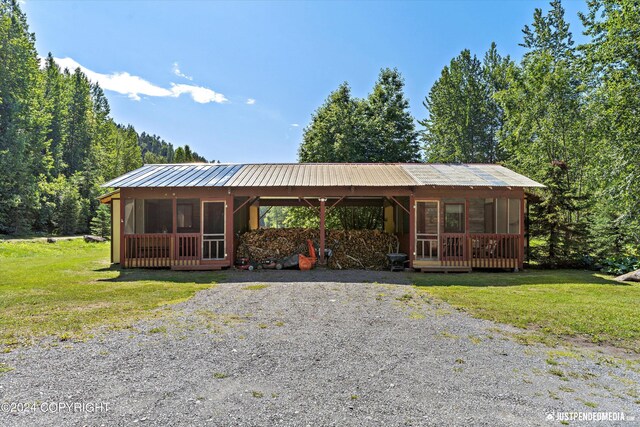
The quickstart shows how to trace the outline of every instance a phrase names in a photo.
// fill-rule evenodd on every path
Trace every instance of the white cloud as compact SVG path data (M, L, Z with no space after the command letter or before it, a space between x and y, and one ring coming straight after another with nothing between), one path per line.
M81 65L71 58L55 58L56 63L62 68L67 68L72 71L79 67L81 70L91 81L96 82L104 89L126 95L133 100L141 100L140 96L161 97L177 97L183 94L189 94L194 101L200 103L211 103L209 102L222 103L228 100L225 96L208 88L194 85L178 84L171 83L171 88L165 88L154 84L138 76L132 75L126 72L117 72L110 74L106 74L95 72Z
M293 127L299 127L299 124L295 123L294 123L289 126Z
M176 76L184 78L190 81L194 80L192 79L194 78L183 73L182 72L179 67L179 64L176 62L173 63L172 70L173 72Z
M254 105L256 102L256 100L252 98L248 98L246 102L247 105Z
M199 86L182 84L172 84L172 96L177 97L184 93L189 93L194 101L200 103L208 103L212 102L219 103L227 102L227 98L224 95L207 88Z

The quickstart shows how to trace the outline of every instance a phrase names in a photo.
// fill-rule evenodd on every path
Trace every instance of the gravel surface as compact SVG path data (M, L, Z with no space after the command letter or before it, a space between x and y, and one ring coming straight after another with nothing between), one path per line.
M519 345L508 334L517 330L474 318L435 301L408 285L410 277L403 273L314 271L310 272L226 272L227 282L200 293L185 303L158 310L157 317L124 330L100 332L88 342L48 342L0 355L0 363L13 369L0 375L0 426L151 425L155 426L220 425L309 426L484 425L560 425L559 421L547 421L548 414L558 411L624 411L626 418L635 416L638 421L599 422L595 425L640 425L640 369L635 365L588 351ZM66 406L58 410L50 402L84 402L86 411L70 412ZM6 412L11 402L35 405L36 411ZM90 405L98 403L107 412L91 412Z

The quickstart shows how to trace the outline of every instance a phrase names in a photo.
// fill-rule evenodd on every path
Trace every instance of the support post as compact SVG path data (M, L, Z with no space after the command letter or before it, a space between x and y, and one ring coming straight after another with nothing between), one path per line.
M524 260L525 238L526 236L527 244L527 262L529 262L529 232L528 228L529 214L529 205L525 199L526 196L523 190L520 202L520 237L518 247L518 260L519 268L522 269L524 268ZM527 209L526 224L525 223L525 208Z
M126 194L124 189L121 189L120 192L120 244L120 264L121 268L127 268L127 263L125 257L125 207L126 197L125 199Z
M465 200L465 243L463 249L463 259L467 266L471 266L471 243L469 227L470 221L469 215L470 213L470 202L467 197Z
M410 266L412 269L415 258L416 252L415 254L416 222L416 203L414 195L412 193L409 200L409 254Z
M174 193L172 200L172 241L173 239L172 250L170 256L170 265L173 265L175 260L178 258L179 249L178 245L177 226L177 198Z
M233 194L229 194L226 199L226 208L225 241L226 239L225 258L229 261L229 266L233 266L235 261L234 241L235 237L234 230L234 198Z
M326 198L320 198L320 223L319 227L320 241L320 263L323 264L325 263L325 204Z

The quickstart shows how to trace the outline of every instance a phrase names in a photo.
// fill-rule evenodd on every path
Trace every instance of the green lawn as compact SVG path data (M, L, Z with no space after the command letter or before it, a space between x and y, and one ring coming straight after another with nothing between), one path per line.
M156 315L153 309L163 305L176 303L192 297L196 291L212 286L216 276L210 272L174 272L167 270L121 270L109 268L109 243L86 243L81 239L70 241L60 241L54 244L39 242L0 242L0 350L27 343L36 338L56 334L61 340L85 338L96 326L126 327L136 320L146 316Z
M573 270L533 270L528 272L510 273L479 273L448 275L416 275L414 282L419 289L477 317L529 329L531 338L558 340L569 337L631 350L640 354L640 283L619 283L606 276L587 271Z

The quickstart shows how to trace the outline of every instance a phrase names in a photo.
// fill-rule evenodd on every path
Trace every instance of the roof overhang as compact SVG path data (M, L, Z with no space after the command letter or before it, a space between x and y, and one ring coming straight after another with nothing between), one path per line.
M107 204L109 203L114 199L120 200L120 190L118 189L113 191L112 191L99 196L96 198L103 204Z

